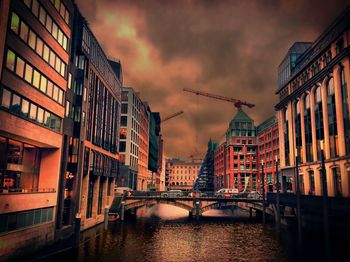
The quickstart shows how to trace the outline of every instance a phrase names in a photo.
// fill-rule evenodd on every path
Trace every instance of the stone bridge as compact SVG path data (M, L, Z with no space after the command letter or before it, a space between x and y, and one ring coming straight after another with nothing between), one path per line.
M190 216L196 217L197 219L205 212L212 209L219 209L225 207L237 207L248 210L252 215L252 212L262 212L263 210L262 199L242 198L227 198L205 197L199 197L195 198L191 197L175 197L153 196L124 196L123 198L119 198L119 204L116 205L113 203L110 209L110 214L114 214L118 213L123 221L124 217L124 212L131 209L138 208L143 206L147 206L159 204L165 204L175 206L184 209L188 211ZM273 215L273 210L270 208L266 208L266 213Z

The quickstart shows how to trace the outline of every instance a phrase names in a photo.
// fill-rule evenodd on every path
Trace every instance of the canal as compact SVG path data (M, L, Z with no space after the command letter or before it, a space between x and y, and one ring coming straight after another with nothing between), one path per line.
M189 213L176 207L161 204L157 206L140 208L134 216L128 216L124 222L114 222L110 223L107 230L103 230L103 225L84 232L79 249L69 249L51 254L46 254L36 257L34 261L135 261L155 262L180 261L297 261L296 235L291 230L282 232L282 237L277 237L272 226L264 226L258 221L249 219L249 214L239 210L213 210L206 212L204 217L198 222L187 217ZM313 236L303 244L308 248L302 255L305 260L315 260L322 261L322 244L317 237Z

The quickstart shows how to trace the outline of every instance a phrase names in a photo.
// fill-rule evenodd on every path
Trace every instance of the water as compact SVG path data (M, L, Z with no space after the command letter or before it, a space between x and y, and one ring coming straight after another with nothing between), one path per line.
M248 215L237 210L232 214L230 210L220 211L211 210L204 214L205 216L201 221L197 222L188 218L188 212L182 210L172 206L160 205L148 208L139 209L136 217L128 217L124 223L119 222L111 224L107 231L97 228L84 232L86 240L77 251L70 250L47 257L43 260L52 261L134 261L155 262L160 261L164 262L183 261L290 261L291 254L276 238L274 231L248 219ZM232 218L232 215L236 216L241 218ZM221 219L214 216L221 215Z

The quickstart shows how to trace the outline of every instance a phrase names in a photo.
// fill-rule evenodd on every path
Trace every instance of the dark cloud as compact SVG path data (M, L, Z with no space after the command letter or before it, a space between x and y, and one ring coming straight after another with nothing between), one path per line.
M197 149L203 152L206 147L206 141L211 137L218 141L222 139L227 127L235 112L234 107L227 103L182 92L182 88L186 87L249 101L256 104L256 108L245 110L258 124L274 113L273 105L278 101L274 94L277 80L277 68L290 46L296 41L313 41L350 2L346 0L308 1L297 0L233 1L192 0L162 1L158 0L110 1L106 0L92 1L80 0L78 3L90 24L93 31L109 55L122 59L125 83L141 92L142 99L149 102L152 110L161 112L163 117L179 110L184 110L186 114L168 121L161 127L165 142L166 154L188 156Z

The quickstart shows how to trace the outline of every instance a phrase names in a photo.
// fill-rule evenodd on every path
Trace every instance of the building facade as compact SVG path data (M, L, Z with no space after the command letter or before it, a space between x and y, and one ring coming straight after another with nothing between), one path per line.
M288 179L294 191L294 172L297 158L298 156L300 189L303 194L310 194L321 195L321 153L324 152L328 192L329 196L336 196L349 197L350 179L350 132L349 117L350 69L349 65L350 43L350 9L347 8L303 53L297 60L290 74L285 81L280 83L276 92L279 97L279 102L275 107L278 112L281 167L283 176L282 187L286 191ZM279 70L280 75L283 71L280 65Z
M239 110L230 123L226 133L227 151L227 163L226 170L227 178L224 185L230 188L236 188L241 192L259 190L258 173L257 141L256 130L254 122L243 110Z
M214 190L216 191L222 188L228 188L229 186L229 176L226 175L227 148L226 145L227 145L226 141L224 141L215 149L214 154Z
M176 158L166 159L166 167L168 175L168 183L166 186L168 190L179 190L190 191L193 187L196 180L201 166L202 160L200 159L196 160L192 159L188 161L189 160L184 160Z
M156 185L161 183L160 182L160 175L158 172L158 167L159 147L160 125L160 116L159 112L151 112L150 108L149 107L150 114L149 135L149 148L148 169L149 171L151 176L151 180L149 181L148 188L152 189L156 189Z
M149 154L149 127L150 115L147 104L141 103L140 114L140 126L139 145L138 166L137 189L140 190L145 190L147 189L147 185L150 179L150 175L148 170Z
M265 192L271 192L275 190L276 178L276 160L279 166L279 139L278 124L277 117L274 115L262 123L257 127L258 143L258 160L259 177L261 177L262 171L262 163L264 166L265 190ZM280 179L279 184L281 181L281 177Z
M63 134L64 104L67 87L69 52L71 47L72 23L72 12L73 6L70 1L39 1L35 0L17 1L1 0L0 5L0 29L2 33L0 41L0 178L0 258L5 259L12 255L28 251L52 242L54 239L59 183Z
M138 94L130 87L123 87L122 95L121 116L120 145L121 164L120 175L117 182L118 186L124 186L132 188L136 190L143 186L138 182L138 168L141 167L143 172L144 165L142 163L148 160L143 158L139 166L140 141L142 148L141 156L144 158L144 151L148 144L144 145L145 140L143 136L147 136L147 116L144 116L144 106ZM146 132L144 126L141 130L141 123L146 126ZM140 138L140 132L142 132L142 138ZM148 185L145 180L144 185ZM148 141L148 136L146 140Z
M73 133L67 132L64 137L64 153L68 162L62 167L61 180L64 193L61 197L63 205L62 220L64 226L67 220L69 224L73 219L75 210L75 218L80 225L80 230L84 230L102 222L106 219L106 208L111 204L115 181L118 173L119 159L118 151L119 139L121 92L121 79L117 77L115 70L111 65L116 62L109 61L84 18L76 6L74 16L74 37L68 79L68 89L65 110L65 123L70 130L73 126ZM70 192L75 177L78 177L79 185L76 192ZM67 211L70 206L72 211L68 220L63 219L68 216ZM78 197L77 204L72 204L74 195Z

